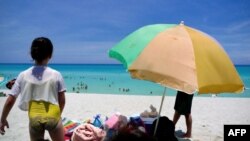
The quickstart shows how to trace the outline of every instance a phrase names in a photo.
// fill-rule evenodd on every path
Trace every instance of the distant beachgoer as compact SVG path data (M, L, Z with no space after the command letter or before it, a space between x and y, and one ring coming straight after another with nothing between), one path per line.
M45 129L49 132L51 139L55 141L64 141L64 130L61 119L61 114L63 111L65 103L65 94L66 89L64 83L61 73L47 66L48 63L52 56L53 48L51 41L47 38L43 37L40 37L33 40L30 50L31 57L34 61L34 65L26 70L21 72L18 76L15 82L7 99L3 108L0 123L0 132L3 136L5 132L5 127L9 128L9 124L7 120L9 113L13 106L17 98L20 94L20 101L18 106L21 110L28 111L29 123L30 141L44 140Z
M7 88L10 89L11 89L14 84L16 80L16 78L13 79L9 81L8 82L6 85Z
M4 78L0 73L0 81L1 83L4 79Z
M184 115L185 117L187 129L187 132L182 136L185 138L190 138L192 133L192 121L191 110L192 104L193 94L189 94L179 91L178 90L175 102L175 106L174 107L175 111L173 119L174 126L177 123L181 115Z

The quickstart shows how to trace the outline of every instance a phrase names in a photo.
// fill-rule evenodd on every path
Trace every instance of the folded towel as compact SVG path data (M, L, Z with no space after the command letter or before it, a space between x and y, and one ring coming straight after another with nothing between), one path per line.
M72 138L72 141L103 141L106 135L106 132L103 130L88 123L84 123L86 124L83 124L79 126L74 130Z

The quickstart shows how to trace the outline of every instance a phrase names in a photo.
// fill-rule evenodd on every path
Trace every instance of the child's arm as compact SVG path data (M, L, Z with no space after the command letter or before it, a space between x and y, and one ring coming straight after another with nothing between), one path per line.
M3 136L5 132L5 125L8 129L9 128L8 121L7 122L7 117L14 104L15 104L16 98L15 96L9 95L7 99L3 108L0 122L0 132Z
M62 113L65 105L65 92L63 91L64 92L59 92L58 95L58 100L61 113Z

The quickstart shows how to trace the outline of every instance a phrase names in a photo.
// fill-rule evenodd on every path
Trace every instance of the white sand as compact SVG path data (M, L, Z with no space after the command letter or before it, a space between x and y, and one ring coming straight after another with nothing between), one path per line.
M193 102L192 112L193 120L193 137L187 140L198 141L223 141L223 129L225 124L250 124L250 98L230 98L208 97L204 98L198 97L194 97ZM77 120L83 120L91 118L97 114L100 114L108 116L112 115L113 113L117 111L126 116L137 114L149 109L150 104L154 105L158 110L160 105L161 97L159 96L134 96L118 95L84 94L78 94L66 93L66 105L62 116ZM29 140L28 124L28 120L27 113L20 110L17 106L17 101L9 115L8 120L11 128L7 129L5 136L0 136L0 141L20 141ZM163 108L161 116L166 116L172 119L174 112L174 105L175 97L170 97L168 95L165 99ZM186 132L185 120L182 116L176 126L176 132ZM7 97L0 97L0 112L2 112L2 108ZM50 138L49 137L48 133L45 134L46 138Z

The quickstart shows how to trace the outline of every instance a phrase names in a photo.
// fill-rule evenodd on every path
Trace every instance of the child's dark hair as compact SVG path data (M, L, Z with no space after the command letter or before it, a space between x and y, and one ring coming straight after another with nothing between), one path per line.
M44 60L49 57L49 59L52 55L53 51L53 47L52 43L48 38L44 37L37 37L39 38L35 38L32 43L30 52L31 54L32 59L33 59L39 63L43 61Z

